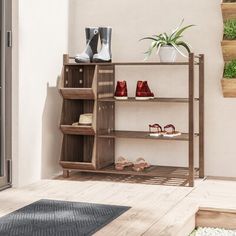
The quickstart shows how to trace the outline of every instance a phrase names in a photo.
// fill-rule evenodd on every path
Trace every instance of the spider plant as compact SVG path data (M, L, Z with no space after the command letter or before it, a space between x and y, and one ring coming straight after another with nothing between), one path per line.
M162 33L158 35L154 35L151 37L147 37L140 39L143 40L150 40L152 41L150 46L147 52L144 53L148 56L146 58L150 56L154 50L158 50L156 52L156 54L158 54L161 47L164 46L170 46L175 48L182 56L187 57L179 48L180 46L186 49L189 54L192 51L190 50L191 46L185 41L184 42L182 38L183 36L183 32L189 28L195 26L193 25L188 25L184 27L181 27L184 21L184 18L176 29L172 31L172 33L168 35L167 33Z

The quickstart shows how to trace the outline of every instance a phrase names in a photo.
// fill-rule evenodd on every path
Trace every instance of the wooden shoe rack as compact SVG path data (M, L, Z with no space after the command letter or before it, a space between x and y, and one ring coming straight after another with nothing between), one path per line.
M63 140L60 163L63 169L63 177L69 177L70 171L91 172L97 173L114 174L134 176L159 177L163 177L167 179L176 178L183 179L182 185L194 186L194 177L204 178L204 55L195 56L192 52L187 62L164 63L154 62L129 62L107 63L85 63L81 64L70 62L71 58L66 54L63 59L63 69L59 89L63 97L63 107L60 127L63 133ZM145 66L160 66L158 65L166 66L171 70L170 66L184 66L188 68L189 80L188 79L189 96L186 98L163 98L159 97L152 100L144 101L137 101L131 97L126 100L116 100L113 98L115 87L115 69L120 66L125 67L137 66L137 68ZM124 131L115 129L115 105L117 102L122 103L154 103L186 103L188 106L188 132L174 138L164 137L150 137L149 132L135 131ZM134 139L149 139L158 141L163 140L169 142L180 141L184 141L188 142L188 167L156 166L151 167L142 172L135 172L131 170L118 171L114 169L115 155L115 144L117 138ZM72 126L72 122L78 122L80 115L86 113L93 113L93 122L92 126L84 127L77 126L77 127ZM198 133L195 132L195 104L198 104L199 129ZM195 66L198 70L198 84L199 96L195 97L194 93L195 89ZM194 168L194 154L195 148L198 148L199 158L199 163L198 168ZM200 144L196 146L194 141L197 137Z

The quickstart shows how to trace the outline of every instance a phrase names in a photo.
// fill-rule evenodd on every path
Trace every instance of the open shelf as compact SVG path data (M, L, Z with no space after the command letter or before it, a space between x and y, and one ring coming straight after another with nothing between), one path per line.
M95 99L95 94L93 89L94 85L94 82L96 74L96 67L91 65L83 66L81 65L77 67L72 67L74 66L66 65L68 66L64 66L63 73L61 77L61 80L60 84L59 89L64 99L86 99L91 100Z
M90 170L85 172L89 172L101 173L112 174L127 175L140 176L145 176L160 177L179 178L188 179L189 175L188 170L188 168L184 167L176 167L160 166L156 166L154 165L147 169L141 172L137 172L132 170L132 167L128 168L124 168L126 169L122 171L119 171L115 169L115 165L111 165L104 168L97 170ZM194 168L195 174L193 175L197 175L198 169L199 168ZM82 172L86 170L80 170Z
M93 100L95 99L95 95L93 91L93 89L89 88L60 88L60 91L64 99L82 99Z
M64 129L66 131L70 130L71 133L73 129L75 131L77 130L84 130L84 128L82 129L82 127L72 126L73 123L78 122L79 122L80 115L87 113L94 113L94 101L92 100L70 100L64 99L63 104L63 108L62 112L61 123L62 129Z
M167 137L161 136L157 137L148 135L150 134L149 132L141 131L120 131L102 132L101 131L98 133L98 137L103 138L119 138L138 139L148 139L157 140L176 141L189 141L189 134L187 133L182 133L181 135L174 137ZM197 134L194 136L198 136Z
M64 135L63 141L62 152L60 163L61 164L63 168L69 168L74 169L72 168L87 169L94 169L96 168L94 158L95 143L95 139L94 136L90 136L70 135Z
M62 131L64 134L79 135L95 135L95 132L92 126L79 126L65 125L61 125L60 127Z
M124 100L120 100L113 98L104 98L98 99L98 101L103 102L155 102L172 103L188 103L189 101L189 99L187 98L157 98L146 100L137 100L133 97L129 97L128 99ZM199 99L197 98L195 98L195 101L199 101Z
M170 66L177 65L175 66L184 65L189 65L189 62L175 62L171 63L167 62L121 62L103 63L78 63L72 62L70 63L65 63L66 66L80 66L97 65L105 66L107 65L124 66L142 66L165 65L172 65ZM195 62L194 65L199 65L199 63Z

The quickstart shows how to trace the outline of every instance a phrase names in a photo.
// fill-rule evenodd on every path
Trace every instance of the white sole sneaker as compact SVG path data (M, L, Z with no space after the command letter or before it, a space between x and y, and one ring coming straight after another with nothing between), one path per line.
M151 133L148 135L155 137L159 137L163 135L160 133Z
M182 135L180 134L182 133L178 132L174 134L163 134L164 137L174 137Z
M117 100L127 100L129 98L127 97L113 97Z
M154 98L152 97L135 97L135 100L142 100L140 101L145 100L150 100Z

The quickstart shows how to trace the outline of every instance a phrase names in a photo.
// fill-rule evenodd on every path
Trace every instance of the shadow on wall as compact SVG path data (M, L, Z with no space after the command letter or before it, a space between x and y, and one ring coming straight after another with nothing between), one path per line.
M61 149L62 139L62 135L59 129L59 126L62 107L62 100L57 87L50 87L48 82L47 84L47 94L43 112L42 121L42 157L41 178L43 179L52 177L55 173L59 173L60 171L59 161ZM57 81L59 81L59 77Z

